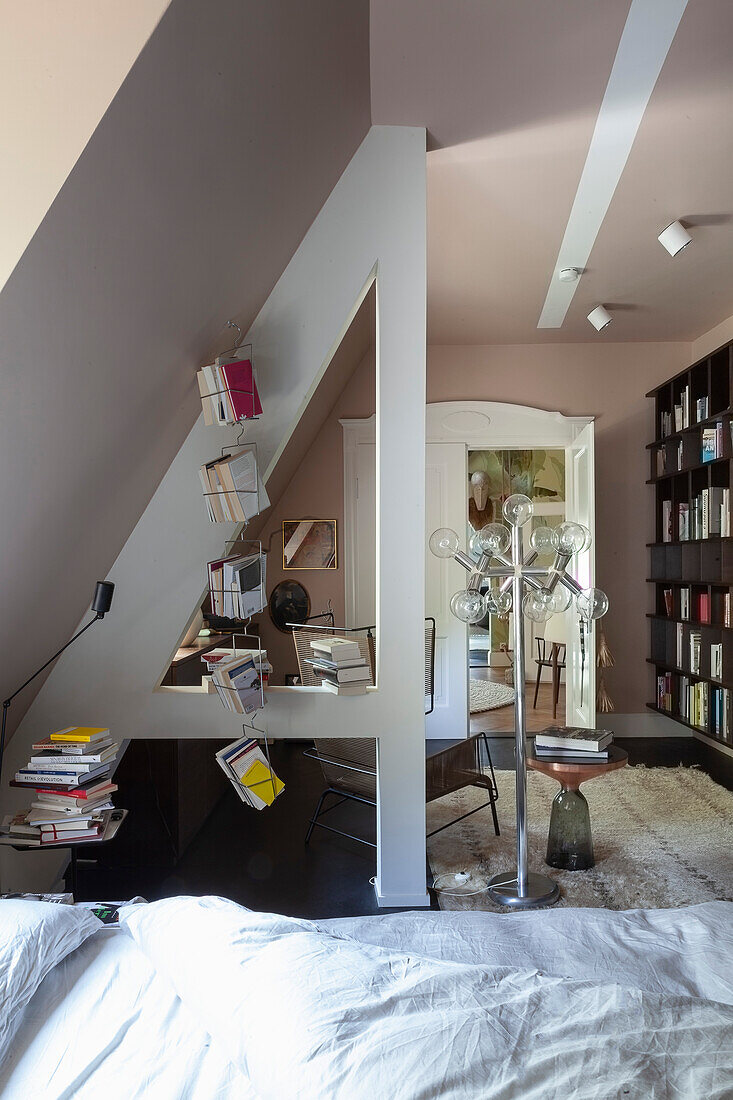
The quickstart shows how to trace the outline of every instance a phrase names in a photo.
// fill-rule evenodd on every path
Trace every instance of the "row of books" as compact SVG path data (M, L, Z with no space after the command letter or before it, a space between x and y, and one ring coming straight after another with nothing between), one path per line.
M692 675L700 675L701 661L701 632L697 630L689 630L689 670ZM722 643L711 643L709 649L710 679L722 679L723 667L723 648ZM683 663L684 637L684 627L680 622L677 626L676 647L676 664L678 668L684 667Z
M660 437L663 438L687 428L708 418L709 414L709 400L707 395L696 399L693 406L691 402L690 388L689 383L680 394L679 402L674 404L672 412L662 411L660 415ZM694 422L691 417L691 409L694 409Z
M341 637L324 635L316 638L310 644L314 657L305 659L320 679L322 687L335 694L342 695L350 695L365 694L367 686L373 682L371 670L366 659L362 654L358 642Z
M706 539L712 536L730 536L730 491L728 487L713 486L704 489L690 502L682 502L677 505L677 537L679 541ZM671 500L662 500L662 542L670 542L674 541L673 505Z
M272 669L267 660L267 650L246 650L214 662L214 654L204 655L211 672L211 683L226 708L238 714L250 714L264 706L266 702L264 687L265 674Z
M250 359L218 357L213 364L204 366L197 374L205 425L224 425L233 424L261 415L262 408L257 388L255 373Z
M270 505L270 501L259 473L255 446L245 446L235 454L216 459L201 466L199 474L210 522L246 522Z
M271 805L284 789L284 784L274 772L256 739L242 737L222 749L216 753L216 760L233 786L239 798L247 805L257 810L261 810Z
M679 600L680 607L679 618L683 620L688 620L692 619L701 623L712 623L711 606L711 598L709 592L700 592L693 598L689 587L680 587ZM726 590L720 594L722 615L722 621L720 625L727 627L733 625L732 617L733 603L730 590ZM674 619L674 596L672 588L664 588L663 593L666 615Z
M28 809L4 820L0 837L1 843L40 846L62 845L71 842L92 842L107 839L113 824L113 804L111 798L117 787L111 780L110 771L119 750L119 745L113 742L108 729L96 727L70 727L56 732L32 746L32 754L24 768L19 769L10 785L33 791L33 799ZM115 829L119 824L119 810L114 819Z
M580 727L569 727L551 726L535 735L534 752L538 759L559 760L571 762L586 763L608 760L610 756L610 747L613 740L613 733L609 730L596 730Z
M209 562L207 568L212 612L218 616L240 619L248 618L264 610L267 603L266 592L266 553L259 551L252 553L231 555L225 558Z
M710 685L703 681L692 682L687 675L680 675L679 680L679 716L704 732L712 733L719 738L729 743L733 743L733 692L727 688ZM669 672L657 676L657 707L670 714L675 714L674 691L675 675Z

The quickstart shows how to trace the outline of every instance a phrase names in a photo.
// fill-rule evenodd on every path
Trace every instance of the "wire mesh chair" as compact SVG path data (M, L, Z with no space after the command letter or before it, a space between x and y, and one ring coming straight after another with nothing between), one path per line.
M314 740L315 751L307 750L304 755L319 762L327 786L320 797L306 833L305 844L309 842L315 826L375 848L374 842L324 823L321 818L348 800L376 807L376 739L329 738ZM500 836L496 808L498 793L486 734L481 733L427 758L426 764L426 802L470 785L485 789L490 797L487 802L428 834L430 836L490 805L496 834ZM425 715L430 714L434 708L435 619L429 616L425 621ZM305 658L312 655L313 628L292 631L303 685L315 686L321 681ZM374 682L375 639L373 627L349 630L334 627L327 629L329 633L358 641L362 655L368 658ZM482 748L485 755L488 774L483 771ZM330 795L333 800L324 809L324 804Z

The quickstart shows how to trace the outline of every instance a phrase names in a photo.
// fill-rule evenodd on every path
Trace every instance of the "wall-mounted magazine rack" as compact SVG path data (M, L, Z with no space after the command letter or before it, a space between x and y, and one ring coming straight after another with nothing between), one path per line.
M267 732L255 726L253 721L242 725L243 737L215 753L217 761L236 791L241 801L254 808L263 809L273 804L275 800L284 789L284 785L275 772L271 762L269 741Z
M238 631L233 636L233 656L215 666L212 673L212 682L221 701L231 711L241 714L251 714L265 706L266 700L264 685L264 662L261 639L257 636ZM238 654L237 649L237 637L257 642L257 647L246 647Z
M208 562L207 567L210 600L212 614L220 618L248 624L253 616L264 611L267 605L266 588L266 555L261 540L247 540L240 535L228 540L226 557Z
M256 443L242 444L238 438L236 442L221 449L221 457L201 465L199 474L203 495L206 501L210 522L226 523L230 522L246 524L270 504L261 476Z
M196 373L206 425L223 426L229 424L243 423L260 415L262 408L257 386L252 344L242 344L241 328L231 320L226 323L226 327L236 329L239 336L231 348L216 357L213 363L205 365Z

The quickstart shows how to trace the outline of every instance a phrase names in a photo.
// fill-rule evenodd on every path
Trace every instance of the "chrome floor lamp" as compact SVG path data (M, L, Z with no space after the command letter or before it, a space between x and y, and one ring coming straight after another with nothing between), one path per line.
M514 652L516 773L517 871L502 872L491 879L488 890L497 903L515 908L526 908L554 903L559 897L558 885L547 876L528 871L526 788L526 716L524 638L524 616L538 623L546 621L552 614L565 612L574 598L583 627L606 613L609 600L599 588L584 589L566 571L573 555L588 549L591 539L590 532L578 523L566 522L555 528L543 526L535 528L530 537L532 552L524 559L521 529L533 516L533 504L527 496L516 494L507 498L503 507L503 515L509 526L499 523L488 524L472 537L468 555L459 549L459 536L450 528L441 528L432 533L429 543L431 551L438 558L453 559L469 572L468 588L455 593L450 602L451 612L464 623L477 623L487 614L506 615L513 610L512 641ZM554 553L554 563L547 569L534 564L541 553ZM488 593L481 591L488 581Z

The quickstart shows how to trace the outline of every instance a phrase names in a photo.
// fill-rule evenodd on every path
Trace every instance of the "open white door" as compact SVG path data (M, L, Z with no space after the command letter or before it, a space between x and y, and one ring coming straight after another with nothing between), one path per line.
M595 584L595 484L594 461L594 426L592 421L580 430L571 444L566 447L566 519L583 524L591 531L592 540L590 548L573 559L570 570L584 589ZM594 727L596 719L596 624L585 636L585 650L584 655L581 644L579 619L573 603L567 614L566 720L568 725Z
M425 615L436 619L435 670L435 703L433 711L426 720L426 737L431 738L465 738L469 731L468 692L468 647L467 626L451 614L449 605L452 595L467 585L467 572L454 561L437 558L427 550ZM426 541L432 531L442 526L457 531L463 542L467 525L467 447L462 443L428 443L426 450Z

